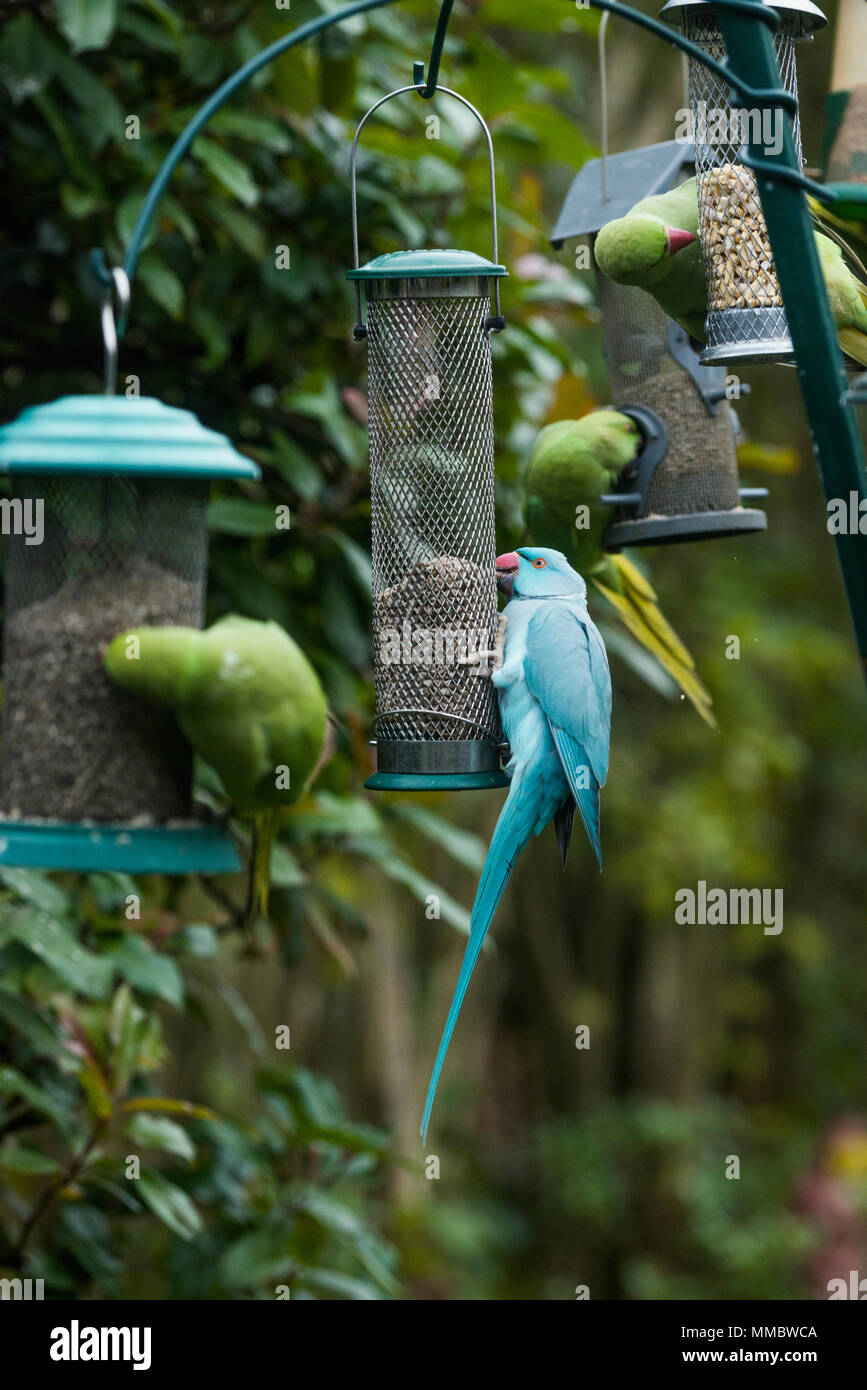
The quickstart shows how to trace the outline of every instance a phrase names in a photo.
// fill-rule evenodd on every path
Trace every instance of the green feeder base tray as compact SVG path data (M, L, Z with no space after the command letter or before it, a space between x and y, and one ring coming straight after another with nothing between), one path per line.
M173 828L162 826L146 827L109 824L94 824L0 821L0 865L84 872L114 871L143 874L237 873L242 865L234 842L214 826L194 825Z
M483 790L508 788L509 782L501 771L440 774L401 773L376 772L365 783L365 788L376 790L419 791Z

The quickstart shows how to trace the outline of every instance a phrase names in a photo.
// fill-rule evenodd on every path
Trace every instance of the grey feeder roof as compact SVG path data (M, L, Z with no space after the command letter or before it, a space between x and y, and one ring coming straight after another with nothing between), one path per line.
M603 202L601 179L601 159L593 159L584 164L573 180L551 235L552 244L558 250L567 239L595 235L606 222L625 216L636 203L649 195L666 192L688 177L693 165L694 149L691 143L673 140L607 156L607 197Z

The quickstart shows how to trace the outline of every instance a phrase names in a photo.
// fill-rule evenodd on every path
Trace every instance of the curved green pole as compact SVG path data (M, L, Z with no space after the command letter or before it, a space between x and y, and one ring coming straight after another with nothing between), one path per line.
M336 13L322 15L277 40L252 58L226 80L199 109L172 146L149 189L135 225L125 256L124 267L129 279L133 278L146 234L159 202L177 166L198 134L220 107L254 74L292 47L331 25L341 22L357 14L397 2L397 0L357 0ZM118 328L122 332L126 325L124 321Z
M322 15L277 40L252 58L225 81L199 109L172 146L149 189L132 234L123 266L128 277L132 280L150 223L175 169L198 134L222 105L253 75L289 49L328 27L363 12L396 3L398 0L357 0L336 13ZM589 0L593 7L609 11L642 27L700 61L722 78L737 86L742 96L749 99L759 95L733 74L725 65L710 58L698 47L670 27L615 0ZM432 81L436 79L453 0L443 0L424 87L419 83L420 95L427 96ZM780 104L791 106L795 101L785 91L779 91ZM811 191L818 197L828 197L822 186L810 184ZM123 333L126 325L125 319L118 324L119 332ZM415 64L415 72L420 78L419 65Z

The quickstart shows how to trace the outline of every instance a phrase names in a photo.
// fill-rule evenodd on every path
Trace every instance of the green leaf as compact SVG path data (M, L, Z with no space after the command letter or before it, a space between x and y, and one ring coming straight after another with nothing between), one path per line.
M205 1107L187 1101L170 1098L149 1096L135 1098L124 1102L121 1108L124 1113L150 1112L165 1114L176 1114L191 1118L210 1120L216 1119L214 1112Z
M31 97L49 82L53 74L54 46L48 42L43 32L30 14L23 13L6 25L0 34L0 76L13 102L18 105Z
M389 814L412 825L428 838L438 844L458 862L475 873L480 873L485 861L487 848L480 836L456 826L425 807L412 804L405 800L389 806Z
M395 853L394 846L384 838L360 837L353 840L350 847L353 851L375 862L386 876L406 887L418 901L427 907L431 898L437 898L441 917L463 934L468 935L470 930L470 914L436 882L429 878L408 861ZM486 949L494 949L489 937L486 943Z
M316 796L314 811L292 811L287 823L293 834L318 834L334 836L382 835L382 823L370 800L359 796L339 796L329 793L321 793Z
M184 300L184 289L181 281L159 256L152 252L143 254L138 267L138 278L158 305L173 319L180 319L183 310Z
M292 148L292 141L288 129L278 121L241 110L226 107L215 114L209 123L209 129L215 133L235 136L276 154L288 154ZM185 119L194 115L191 108L188 113L184 113Z
M172 947L180 952L199 958L212 958L217 956L219 952L219 939L217 933L211 925L202 923L191 923L186 925L170 939Z
M220 223L234 242L249 256L258 263L262 261L265 255L265 242L261 225L233 204L229 204L221 197L208 200L208 209L214 221Z
M129 984L125 982L117 988L110 1009L108 1034L112 1047L110 1058L110 1068L115 1090L121 1094L125 1091L133 1077L139 1072L152 1070L159 1065L163 1055L161 1028L159 1018L143 1009L134 997Z
M293 1264L293 1255L289 1245L289 1233L284 1225L266 1227L248 1232L228 1247L221 1260L220 1267L221 1277L226 1285L233 1288L250 1287L278 1277L290 1270Z
M182 976L175 961L153 949L142 936L127 935L107 954L106 961L136 989L147 994L154 994L179 1008L184 1003L184 984Z
M360 590L366 597L370 596L372 583L372 568L370 554L343 532L334 529L327 532L338 548Z
M2 867L0 871L0 880L21 898L46 912L64 914L68 911L69 905L67 894L40 871L24 868Z
M191 1240L203 1230L203 1223L200 1213L188 1194L157 1171L144 1170L137 1181L136 1192L156 1216L168 1227L185 1240Z
M270 862L270 877L272 885L276 888L295 888L304 886L308 881L308 877L301 868L293 854L278 840L272 846Z
M183 22L168 3L164 0L132 0L139 6L149 11L166 26L175 38L179 38L183 32Z
M125 1133L137 1144L143 1147L157 1149L190 1162L195 1158L196 1148L185 1129L170 1119L141 1112L135 1115L126 1127Z
M23 1037L38 1055L56 1057L63 1047L63 1039L50 1016L43 1016L21 999L4 988L0 988L0 1017Z
M0 1149L0 1169L21 1175L46 1176L57 1172L59 1165L48 1156L34 1149L19 1145Z
M341 400L334 377L318 374L309 385L309 389L300 390L289 393L285 398L286 404L291 410L319 421L329 441L342 460L350 467L359 467L367 457L366 431L349 417Z
M391 1255L388 1247L374 1235L362 1218L344 1204L323 1190L309 1187L292 1200L295 1206L315 1219L322 1227L346 1241L373 1279L389 1292L396 1293L398 1287L392 1271Z
M104 998L108 992L111 979L111 966L108 960L89 951L83 947L69 926L51 917L47 913L28 909L8 911L5 925L0 931L0 941L16 940L30 951L61 980L74 990L91 998Z
M104 48L113 34L117 18L117 0L55 0L54 6L59 27L75 51Z
M289 436L283 431L275 431L270 435L273 448L273 465L301 499L310 502L320 495L323 485L323 478L313 459Z
M276 513L274 504L253 502L241 498L217 497L208 506L208 524L211 530L238 536L257 536L264 535L275 536L276 532Z
M224 187L246 206L254 206L259 200L260 192L248 167L223 147L200 135L194 142L192 152L216 179Z
M372 1283L346 1275L338 1271L319 1268L302 1270L292 1279L292 1285L332 1294L346 1300L357 1301L372 1301L381 1299L381 1293Z
M33 1110L51 1120L61 1132L67 1133L70 1127L69 1119L55 1099L45 1090L35 1085L12 1067L4 1066L0 1068L0 1094L19 1097L27 1102Z

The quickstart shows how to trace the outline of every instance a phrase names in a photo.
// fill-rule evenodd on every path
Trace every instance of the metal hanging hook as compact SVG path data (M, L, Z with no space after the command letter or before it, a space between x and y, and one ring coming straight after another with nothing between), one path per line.
M427 100L432 98L437 89L439 72L443 48L454 0L443 0L434 37L427 75L422 61L416 60L413 65L413 83L421 97Z
M115 298L118 306L118 316L121 322L125 321L128 313L130 301L130 282L126 273L121 267L114 267L109 270L110 282L105 286L101 304L100 315L104 346L104 393L108 395L116 394L116 386L118 355L118 336L117 321L115 317Z
M365 113L357 127L351 149L350 162L351 210L354 270L359 268L359 250L356 181L356 159L361 133L369 118L383 105L395 97L411 92L418 92L418 88L412 84L395 90L383 96ZM495 169L493 142L488 126L478 109L467 99L455 91L444 86L437 86L435 90L454 98L473 114L482 130L488 148L492 235L492 257L494 265L498 263L498 241ZM366 332L362 319L361 287L360 281L355 280L356 311L355 338L364 337ZM500 302L499 279L494 277L495 318L498 322L502 319Z
M610 15L606 10L601 17L598 38L598 56L601 114L600 137L600 182L602 202L608 201L607 184L607 163L609 151L606 47L607 28Z

